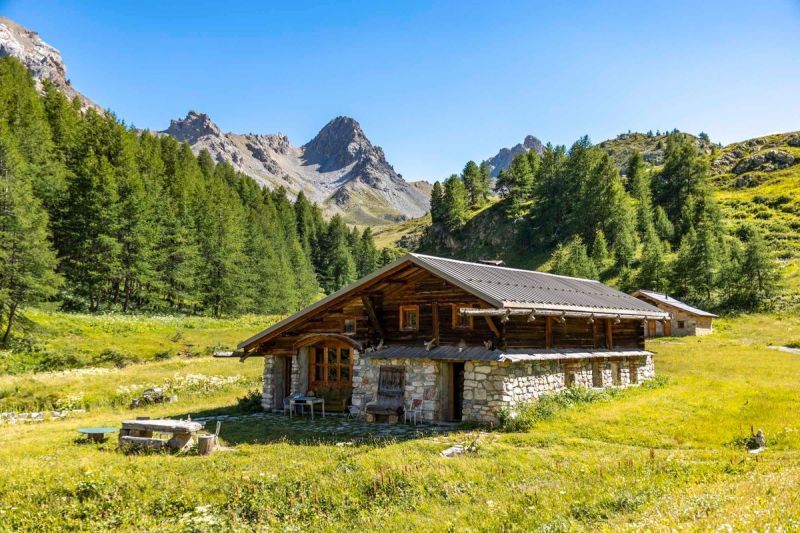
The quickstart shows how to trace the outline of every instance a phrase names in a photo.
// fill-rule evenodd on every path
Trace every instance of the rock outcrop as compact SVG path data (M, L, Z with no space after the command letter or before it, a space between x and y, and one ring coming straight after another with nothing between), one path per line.
M84 108L94 108L100 110L99 106L73 88L70 81L67 77L66 68L59 50L46 43L37 33L33 32L4 17L0 17L0 57L10 56L19 60L30 71L40 91L44 80L49 80L71 100L77 96L81 102Z
M522 142L510 148L501 148L497 154L483 162L489 165L491 176L497 177L500 171L507 169L515 156L520 153L534 149L540 156L544 150L544 145L539 139L529 134Z
M338 117L330 121L311 141L300 147L293 146L286 135L280 134L246 134L224 133L206 114L190 111L185 118L171 121L170 127L162 132L189 143L196 154L205 148L217 161L226 162L268 188L283 186L292 194L303 191L310 200L321 205L328 214L342 213L349 222L365 224L384 224L420 216L428 210L430 194L424 186L416 186L405 181L386 160L383 150L370 142L357 121L348 117Z

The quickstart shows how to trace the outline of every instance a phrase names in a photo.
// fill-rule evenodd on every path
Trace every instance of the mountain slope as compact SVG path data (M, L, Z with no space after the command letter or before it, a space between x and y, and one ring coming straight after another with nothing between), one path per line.
M522 142L510 148L501 148L496 155L484 161L484 163L489 165L491 177L497 177L500 171L507 169L515 156L520 153L533 149L541 155L544 150L544 146L540 140L532 135L528 135Z
M59 51L42 40L38 34L23 27L4 17L0 17L0 57L12 56L16 58L30 71L40 91L44 80L49 80L71 100L76 97L81 101L84 109L90 107L99 110L99 106L73 88L71 82L66 75L66 67Z
M357 121L348 117L338 117L330 121L311 141L300 147L294 146L284 134L248 134L224 133L206 114L190 111L185 118L172 121L169 127L162 132L189 143L194 151L208 150L215 160L226 162L268 188L284 187L293 194L303 191L310 200L321 205L328 214L342 213L349 222L365 224L383 224L420 216L428 210L429 197L424 188L410 184L403 179L386 160L383 150L370 142Z
M668 133L650 134L635 132L621 134L614 138L603 141L598 146L611 156L618 168L623 171L631 155L635 152L640 152L645 162L653 166L659 166L664 162ZM710 156L717 147L708 140L686 133L682 134L690 138L697 147L699 152Z

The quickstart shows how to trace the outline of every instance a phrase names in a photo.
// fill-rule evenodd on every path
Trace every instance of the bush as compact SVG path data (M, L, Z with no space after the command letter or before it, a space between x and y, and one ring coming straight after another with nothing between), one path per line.
M44 372L65 370L77 368L84 366L86 362L79 355L73 352L62 353L60 352L47 352L39 361L36 367L36 372Z
M93 358L93 364L112 364L118 368L123 368L138 361L136 358L128 354L121 353L111 349L106 349Z
M251 390L244 396L237 399L237 408L240 412L251 413L262 411L261 399L262 400L261 392L258 390Z
M170 359L175 355L169 350L161 350L163 351L156 352L153 358L157 361L162 361Z

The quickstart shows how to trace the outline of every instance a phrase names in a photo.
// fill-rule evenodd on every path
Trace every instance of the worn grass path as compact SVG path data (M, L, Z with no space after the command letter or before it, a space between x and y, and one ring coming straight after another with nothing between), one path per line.
M114 425L135 414L155 416L208 416L228 412L248 387L234 386L183 395L178 403L151 407L134 413L122 406L98 405L77 418L26 426L0 426L0 530L81 530L214 531L266 529L316 531L393 530L630 531L670 529L797 530L800 526L800 384L800 356L769 348L800 339L799 318L755 316L722 320L711 337L657 340L647 346L656 352L657 373L670 377L664 388L631 390L616 399L564 411L524 433L461 431L404 440L389 438L353 444L351 434L325 435L263 420L224 421L222 437L231 450L209 456L123 456L110 443L98 446L75 443L74 429L84 425ZM238 374L257 379L261 361L236 362L199 358L195 370L208 376ZM118 383L169 376L185 371L173 360L115 370ZM757 458L744 452L740 444L752 427L764 429L770 448ZM478 442L477 452L448 460L438 453L450 444ZM55 379L36 385L56 394L61 384ZM89 374L84 385L112 391ZM2 377L4 388L31 376Z

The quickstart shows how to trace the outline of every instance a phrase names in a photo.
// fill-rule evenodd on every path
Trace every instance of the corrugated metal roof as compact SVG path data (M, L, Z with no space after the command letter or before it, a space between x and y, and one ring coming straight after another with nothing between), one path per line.
M551 349L541 350L521 349L491 350L481 347L467 347L462 349L455 346L439 346L428 351L423 347L419 347L404 345L392 345L373 352L364 353L365 358L384 359L396 358L401 359L426 359L437 360L518 362L531 361L591 359L614 357L637 357L649 355L652 353L645 350L581 350Z
M640 293L645 296L659 302L672 307L683 310L694 315L716 318L718 315L697 308L671 297L663 293L645 290L637 290L634 294Z
M594 312L606 312L626 314L650 315L654 318L667 318L667 313L646 302L594 280L575 278L540 272L488 265L417 254L409 254L416 258L418 263L426 266L473 293L499 303L498 307L511 308L534 308L544 310Z

